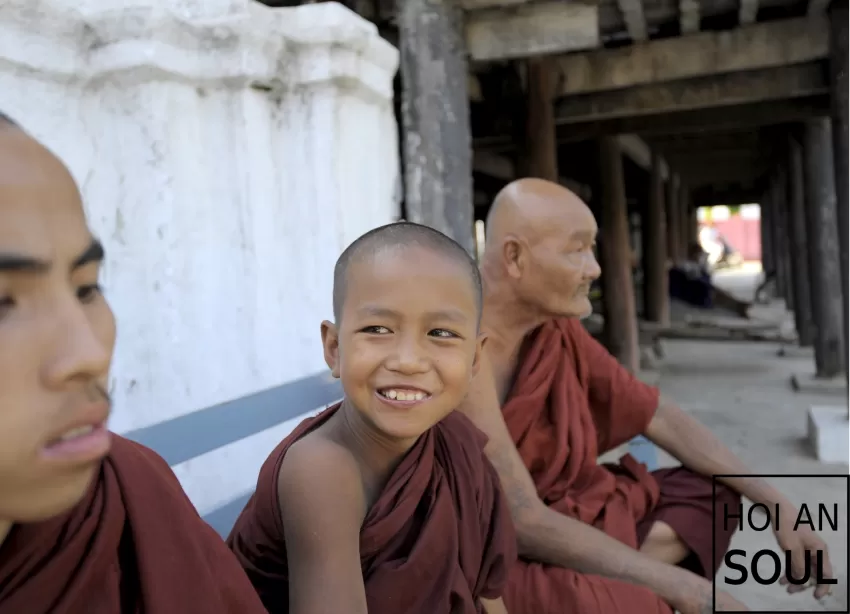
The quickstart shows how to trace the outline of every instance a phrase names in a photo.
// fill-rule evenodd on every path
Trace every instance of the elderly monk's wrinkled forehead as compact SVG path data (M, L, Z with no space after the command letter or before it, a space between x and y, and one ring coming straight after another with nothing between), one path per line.
M547 238L555 238L565 241L577 236L581 241L591 241L595 238L598 228L592 213L585 203L570 190L556 183L540 179L527 178L514 181L503 189L494 201L488 220L487 238L489 242L491 235L495 241L507 234L522 235L530 241L543 240Z
M63 236L67 238L88 233L78 189L71 175L61 162L50 152L22 130L10 124L1 124L0 129L0 250L5 251L11 250L49 257L55 249L54 240Z

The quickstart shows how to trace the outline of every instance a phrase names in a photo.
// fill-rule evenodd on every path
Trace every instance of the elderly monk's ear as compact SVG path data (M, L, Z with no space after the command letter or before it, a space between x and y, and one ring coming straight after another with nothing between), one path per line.
M482 332L477 335L476 344L472 367L472 376L475 377L479 370L484 349L485 344L488 338L486 333Z
M510 235L504 240L503 247L503 256L505 268L509 276L513 278L520 278L525 256L524 247L518 239Z
M339 359L339 341L338 330L335 324L326 320L321 323L321 334L325 360L332 373L333 377L340 378Z

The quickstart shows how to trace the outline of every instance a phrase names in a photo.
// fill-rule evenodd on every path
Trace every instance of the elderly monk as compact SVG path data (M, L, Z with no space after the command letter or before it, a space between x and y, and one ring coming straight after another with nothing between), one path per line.
M199 517L166 463L152 451L109 432L106 425L110 407L106 386L115 337L114 317L97 284L103 249L88 229L76 185L61 161L0 114L0 614L260 614L266 612L241 567L218 535Z
M805 550L826 549L822 540L805 529L792 530L797 513L791 503L763 481L751 478L723 479L713 500L711 474L747 474L751 472L706 428L625 370L585 331L579 320L592 312L587 290L601 272L594 256L597 225L588 207L568 189L543 180L521 179L507 186L496 198L487 221L486 248L481 265L485 289L484 331L489 335L481 366L463 410L489 438L486 452L499 473L517 529L520 560L512 570L503 600L511 614L579 613L584 614L650 614L671 612L671 607L685 614L711 611L712 579L732 536L720 520L712 543L712 508L728 505L737 511L740 493L754 501L782 508L784 522L775 533L782 548L794 553L795 577L801 577ZM616 466L599 466L597 457L641 433L682 462L682 466L650 473L627 454ZM717 609L744 609L728 595L717 592ZM815 588L817 598L828 593L828 584Z

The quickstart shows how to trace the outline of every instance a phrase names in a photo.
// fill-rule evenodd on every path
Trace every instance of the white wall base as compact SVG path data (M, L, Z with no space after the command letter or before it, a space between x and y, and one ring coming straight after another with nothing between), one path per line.
M826 463L850 463L850 419L848 421L847 408L839 406L810 406L808 416L808 439L819 461Z

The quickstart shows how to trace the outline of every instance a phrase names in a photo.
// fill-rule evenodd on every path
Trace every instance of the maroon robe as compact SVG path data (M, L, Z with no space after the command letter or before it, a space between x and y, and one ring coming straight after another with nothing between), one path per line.
M360 535L360 557L369 611L379 614L477 614L483 612L480 600L499 598L509 570L516 557L516 536L495 471L482 453L486 439L466 417L455 411L420 437L396 468L379 497L364 518ZM279 614L289 612L288 569L284 531L278 497L277 478L286 450L296 441L326 421L339 408L339 404L303 422L275 449L262 467L255 492L238 519L228 540L269 611Z
M718 484L716 502L712 497L712 481L683 468L665 469L651 473L630 455L624 456L618 465L598 465L597 456L645 432L659 403L659 391L632 376L574 319L558 319L541 326L524 343L515 383L502 409L509 431L542 499L550 508L594 526L632 548L638 548L654 521L661 520L672 527L691 551L683 566L709 578L715 574L733 534L718 526L712 541L712 508L740 500L737 494ZM512 570L504 598L510 614L543 614L569 612L585 614L670 614L672 608L649 590L628 583L520 559Z
M201 519L166 462L153 451L113 433L111 449L83 500L70 511L47 521L14 526L0 548L0 614L266 614L262 604L235 558L215 531Z

